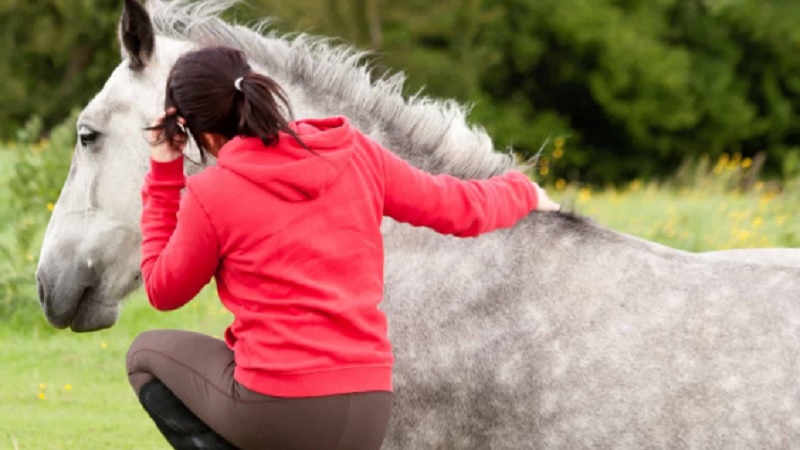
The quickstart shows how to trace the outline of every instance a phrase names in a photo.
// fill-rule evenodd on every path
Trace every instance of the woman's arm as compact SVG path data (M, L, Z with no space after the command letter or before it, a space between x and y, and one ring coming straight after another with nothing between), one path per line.
M151 170L146 177L142 195L143 205L141 224L142 238L142 256L141 269L148 298L152 306L163 311L178 309L196 296L199 292L212 278L217 268L219 259L219 242L214 228L208 215L190 189L181 197L181 190L185 185L182 157L170 162L151 161Z
M503 175L487 179L464 181L448 175L431 175L414 167L381 146L374 144L383 158L385 180L384 215L417 226L429 227L440 233L464 237L471 237L502 228L510 227L537 207L540 200L536 186L521 172L511 171Z
M155 119L150 128L151 160L151 169L146 176L142 192L143 207L141 221L142 243L142 254L141 269L148 298L152 306L160 310L171 310L178 309L192 299L212 278L217 268L219 257L219 240L208 215L189 188L182 197L180 191L186 187L186 179L183 170L183 148L186 144L186 136L182 133L172 142L167 142L163 136L163 123L167 116L176 114L175 108L171 108ZM179 126L185 125L185 119L178 117Z

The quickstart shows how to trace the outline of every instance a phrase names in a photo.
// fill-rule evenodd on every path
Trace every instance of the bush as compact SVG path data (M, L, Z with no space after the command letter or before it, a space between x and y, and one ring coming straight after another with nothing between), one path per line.
M672 175L682 161L705 154L715 160L727 153L753 158L760 152L766 156L764 172L777 178L782 175L784 159L797 150L800 129L800 1L718 0L532 0L428 1L328 0L322 6L318 0L250 0L229 14L241 21L272 14L283 32L305 31L337 37L381 53L370 61L378 69L405 70L409 75L409 93L425 85L429 94L475 104L473 119L486 127L500 148L510 145L529 158L545 143L564 142L541 179L604 183ZM42 0L0 2L0 19L6 32L0 36L0 53L9 56L0 60L0 136L7 137L31 114L43 115L46 128L60 120L72 106L84 104L96 93L120 59L114 36L122 2ZM549 146L544 155L557 150Z
M17 134L17 141L12 148L4 150L12 153L11 173L7 175L4 189L8 199L3 207L2 216L6 218L0 226L0 308L0 319L7 321L41 321L41 312L36 301L35 273L42 236L54 204L69 170L71 151L74 145L76 113L54 129L48 138L39 138L42 133L42 120L37 118L29 121L26 127Z
M800 133L800 55L795 49L800 40L800 30L795 24L800 14L798 2L759 2L752 0L733 2L665 1L492 0L507 11L502 22L482 32L483 44L505 49L500 59L486 65L482 77L482 91L498 105L508 105L523 99L528 108L519 108L516 121L533 125L494 134L497 139L515 138L523 152L536 151L543 138L536 119L548 113L566 123L579 148L565 152L564 160L569 167L578 167L580 181L620 181L633 178L670 175L682 161L708 153L713 160L726 153L752 158L761 151L767 155L765 171L772 176L780 175L782 162ZM489 130L500 130L502 115L496 120L486 119ZM553 172L565 173L557 166Z
M30 1L8 0L0 2L0 21L2 28L0 35L0 77L3 81L0 86L0 136L6 139L14 137L15 131L21 128L29 117L36 115L41 116L45 131L55 126L76 107L84 104L93 97L121 59L115 35L123 1L91 0L72 1L50 0Z

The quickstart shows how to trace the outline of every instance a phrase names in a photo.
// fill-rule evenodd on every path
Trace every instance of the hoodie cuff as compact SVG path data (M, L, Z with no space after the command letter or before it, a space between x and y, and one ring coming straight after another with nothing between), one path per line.
M184 163L183 157L181 157L169 162L161 162L150 159L150 177L156 181L182 181L186 179L183 170Z
M528 176L521 172L516 170L509 172L509 175L517 181L522 189L528 212L536 210L538 206L539 201L536 188L535 189L534 183Z

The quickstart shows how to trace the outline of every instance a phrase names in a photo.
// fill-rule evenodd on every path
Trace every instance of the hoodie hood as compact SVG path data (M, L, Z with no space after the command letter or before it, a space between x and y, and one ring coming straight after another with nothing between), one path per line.
M312 200L322 195L326 188L335 181L349 162L354 150L352 138L353 129L346 117L334 117L323 119L310 119L290 123L290 127L314 153L310 152L288 134L280 131L277 143L267 147L259 138L238 136L221 148L218 159L218 165L244 178L279 197L288 201L303 201Z

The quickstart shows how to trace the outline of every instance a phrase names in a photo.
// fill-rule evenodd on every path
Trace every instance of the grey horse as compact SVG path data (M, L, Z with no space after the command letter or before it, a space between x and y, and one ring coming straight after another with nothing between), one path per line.
M800 443L800 251L792 249L690 254L622 234L568 213L532 213L516 227L474 239L459 240L386 220L383 226L386 249L386 310L396 354L396 401L385 449L613 449L672 448L715 449L786 449ZM356 126L421 169L466 178L484 178L513 168L512 157L494 151L490 137L480 128L467 125L465 110L456 103L419 97L402 98L402 76L372 80L357 51L304 36L291 39L224 22L218 14L232 4L226 1L172 2L150 0L145 7L127 0L121 23L123 61L81 115L72 167L47 230L37 274L43 311L53 326L83 332L114 326L122 299L140 286L138 216L140 212L139 190L147 165L147 146L140 130L160 111L168 70L180 54L199 45L222 44L243 49L258 69L285 86L297 117L347 114ZM203 168L187 162L188 174Z

